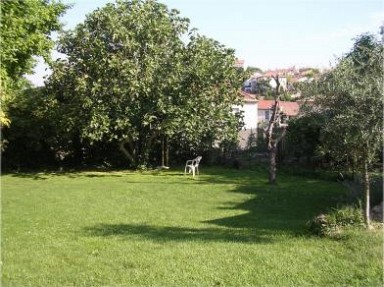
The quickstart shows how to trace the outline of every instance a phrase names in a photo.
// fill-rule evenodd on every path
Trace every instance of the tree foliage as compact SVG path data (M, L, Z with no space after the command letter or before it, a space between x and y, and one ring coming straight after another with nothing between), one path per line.
M320 87L322 96L320 102L326 116L327 120L321 134L321 139L324 153L328 154L338 163L348 165L357 171L363 172L366 192L366 221L369 226L369 169L376 160L382 148L383 142L383 59L383 46L373 35L365 34L357 38L352 50L340 60L337 66L325 76Z
M341 59L337 67L327 74L323 80L321 88L322 96L320 100L321 105L329 118L322 132L322 140L324 147L331 155L339 161L351 162L357 169L363 163L367 161L371 163L375 160L382 146L382 140L383 124L382 120L383 104L383 65L383 46L371 35L362 35L357 39L351 52Z
M54 163L55 152L62 141L56 137L60 134L57 131L56 120L58 116L54 107L54 103L45 94L44 88L29 88L20 91L13 101L9 103L8 109L9 115L12 125L4 130L4 134L7 144L5 151L2 156L3 161L7 164L8 167L17 168L25 166L37 166L40 164L48 165Z
M307 110L309 111L301 111L302 114L299 117L291 119L289 122L287 137L292 154L299 159L305 156L307 163L310 163L312 158L318 155L318 150L321 143L320 138L320 134L323 127L325 123L325 118L324 114L317 111Z
M50 32L60 30L59 18L65 11L67 6L59 2L48 1L44 0L17 0L15 1L2 1L0 6L1 10L0 25L1 34L0 43L1 48L0 53L0 79L1 85L0 94L2 103L0 113L0 124L7 126L10 122L6 112L7 103L14 94L15 90L19 89L23 81L23 75L31 72L36 60L33 56L40 56L49 62L51 50L55 44L50 37Z
M149 161L149 154L162 138L176 139L180 143L196 147L206 138L225 140L234 137L239 119L231 111L231 106L239 101L238 89L241 82L239 74L233 66L235 61L234 52L215 41L199 35L188 28L189 20L180 16L178 10L170 10L164 5L151 0L145 1L133 0L131 1L119 1L115 4L108 4L88 15L85 21L73 30L65 32L60 38L59 51L67 55L66 59L58 60L54 65L53 73L48 83L49 93L56 99L57 107L68 120L66 129L80 134L83 140L93 142L114 142L127 157L133 166L147 165ZM187 32L189 39L185 40Z

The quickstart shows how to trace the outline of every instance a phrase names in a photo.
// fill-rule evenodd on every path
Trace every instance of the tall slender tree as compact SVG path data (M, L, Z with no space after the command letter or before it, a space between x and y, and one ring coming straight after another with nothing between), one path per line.
M373 35L363 34L357 38L351 51L339 61L338 65L323 79L321 87L322 96L320 102L327 117L326 123L322 130L321 135L324 151L329 154L337 162L351 166L356 172L361 172L365 194L365 223L370 228L370 172L373 163L377 161L383 142L383 101L384 97L383 88L383 46Z
M280 106L280 98L281 94L280 91L280 86L279 75L275 75L273 78L276 84L274 96L274 103L272 107L272 114L269 120L268 125L265 131L266 137L266 141L269 154L269 184L276 184L277 161L278 145L285 136L287 131L287 125L281 124L284 114Z

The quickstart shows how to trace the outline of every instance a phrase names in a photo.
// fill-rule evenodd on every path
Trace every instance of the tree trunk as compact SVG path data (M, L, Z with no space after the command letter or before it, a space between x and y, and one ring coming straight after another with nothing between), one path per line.
M267 131L266 137L269 154L270 161L269 166L269 183L271 184L275 184L276 182L276 165L277 151L278 153L277 147L277 143L275 139L273 138L274 134L273 135L274 128L276 121L276 115L278 103L275 99L275 104L269 124Z
M135 160L133 155L129 152L128 151L125 147L125 143L126 144L129 142L127 141L121 141L119 144L119 148L123 153L130 161L133 166L135 166L136 161Z
M150 159L150 153L153 147L153 142L157 134L152 131L149 127L142 127L140 133L134 140L124 142L128 143L131 150L131 156L134 160L134 166L137 168L144 168L148 166ZM126 152L123 153L126 154Z
M161 139L161 166L165 166L169 167L169 150L168 139L166 135L163 135Z
M269 183L271 184L275 184L276 182L276 163L277 151L277 147L273 145L269 152L270 154L270 160L269 177Z
M364 215L366 227L369 229L371 228L370 217L370 178L369 174L368 165L367 161L365 161L364 166L364 180L365 206Z
M278 74L277 76L272 78L276 81L275 99L274 104L272 111L272 115L269 121L269 123L266 132L266 140L270 158L269 177L269 183L271 184L275 184L276 182L276 163L277 151L278 139L274 139L274 129L279 119L278 117L279 95L279 90L280 84Z
M151 133L151 130L141 132L139 137L138 146L137 161L136 159L137 166L141 168L143 167L147 167L149 163L150 152L152 148L153 140L155 138L155 134Z
M161 166L165 166L165 136L163 136L161 140Z
M165 166L169 167L169 145L167 136L166 135L164 139L165 147Z

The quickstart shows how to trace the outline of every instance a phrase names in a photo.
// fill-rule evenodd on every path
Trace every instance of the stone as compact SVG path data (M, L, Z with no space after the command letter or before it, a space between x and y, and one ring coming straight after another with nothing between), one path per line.
M370 212L371 219L376 221L383 222L383 202L379 203L381 204L374 206L376 207L371 208L371 214Z

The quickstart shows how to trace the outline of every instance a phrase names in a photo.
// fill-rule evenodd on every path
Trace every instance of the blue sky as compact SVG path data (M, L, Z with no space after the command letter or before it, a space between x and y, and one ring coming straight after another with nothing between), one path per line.
M384 0L379 0L158 0L170 8L174 8L180 11L182 16L189 18L191 22L190 26L198 29L200 33L217 40L228 47L235 49L238 58L245 60L245 65L258 67L264 69L284 68L294 66L300 67L307 66L325 68L335 63L335 59L350 50L353 44L353 38L362 33L367 32L378 34L379 26L384 22ZM62 21L65 25L65 29L72 29L79 23L83 22L87 14L113 0L65 0L64 3L72 3L73 7L62 17ZM36 74L28 77L37 85L43 84L43 75L47 73L44 66L40 63L36 69Z

